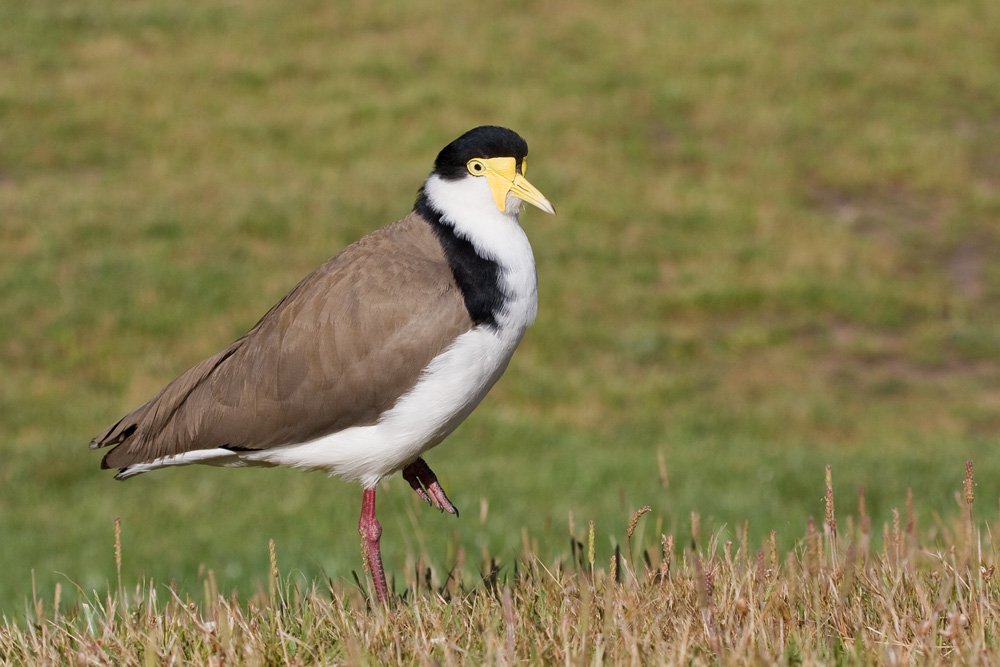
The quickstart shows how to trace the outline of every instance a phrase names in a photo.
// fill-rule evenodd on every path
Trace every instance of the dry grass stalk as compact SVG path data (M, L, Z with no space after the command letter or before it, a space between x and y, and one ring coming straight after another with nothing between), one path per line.
M963 485L964 493L964 498L966 506L971 510L974 500L974 484L973 463L971 460L967 460L965 464L965 477Z
M652 511L650 505L645 505L637 510L631 515L627 529L627 536L630 540L633 535L641 517Z
M772 573L777 573L780 567L779 554L777 543L777 534L775 530L771 530L769 534L768 541L770 561L770 565Z
M824 533L827 543L827 550L830 556L831 566L834 571L838 568L837 531L837 525L835 513L834 493L832 479L832 467L828 463L825 468L825 494Z
M593 571L595 563L595 525L593 520L588 521L588 547L587 556L591 571Z
M199 603L148 581L120 594L92 594L67 609L57 588L50 608L36 592L26 619L0 621L0 662L14 664L328 664L332 663L489 664L575 664L658 663L706 664L959 663L997 664L1000 658L1000 587L994 586L995 566L983 560L1000 546L992 530L976 531L970 540L965 510L923 535L924 548L905 552L899 511L886 524L885 550L866 553L853 539L836 546L841 567L825 570L819 549L823 539L813 522L795 548L781 554L773 532L754 558L735 558L717 534L702 549L682 550L676 560L674 538L664 534L658 574L618 586L623 565L617 548L603 569L597 568L592 524L586 563L565 555L545 564L534 551L527 562L501 566L486 552L491 581L451 579L432 588L425 561L416 564L420 572L388 609L368 609L363 591L343 581L320 585L280 579L275 545L269 545L271 596L264 592L244 602L219 594L212 571L205 571L204 601ZM535 550L536 538L524 542Z
M516 619L510 586L505 586L503 590L502 599L502 611L504 622L505 633L504 637L505 659L506 664L514 664L516 661Z
M739 533L739 550L742 557L745 560L750 558L751 549L749 527L749 521L745 520L742 524Z
M901 560L903 548L900 515L898 508L893 507L891 511L892 515L892 525L891 542L893 553L894 562L898 564Z
M665 581L669 579L670 575L671 563L673 559L674 551L674 538L672 534L668 535L665 534L661 536L662 552L662 558L660 568L660 578Z
M635 577L636 567L634 556L633 543L632 539L639 522L642 517L651 511L651 508L648 504L636 510L631 516L627 528L626 535L626 539L628 550L628 563L633 572L633 577Z
M980 559L979 548L974 521L974 515L975 485L973 463L970 459L965 464L965 473L963 483L963 494L965 521L964 529L967 548L964 554L967 566L970 560Z
M122 554L121 531L121 517L115 517L114 522L114 555L118 585L121 586L122 579L121 575L122 565Z
M867 553L869 549L871 534L871 519L867 511L867 506L865 492L863 487L858 490L858 512L859 516L860 544L863 553Z
M825 470L825 511L824 530L827 536L831 541L835 542L837 535L837 527L835 515L834 496L832 480L832 470L831 465L827 464Z
M280 577L276 553L276 545L273 539L269 539L268 544L269 570L268 587L269 595L272 601L277 600L280 581Z
M484 525L487 523L489 512L489 500L485 497L481 497L480 502L480 508L479 517L480 525ZM571 533L573 532L571 529Z
M661 486L664 491L668 490L669 486L669 479L665 456L664 456L662 448L659 448L657 452L657 459L659 480Z
M815 578L819 574L822 560L822 548L819 534L814 519L810 516L807 523L806 544L806 566L811 577Z

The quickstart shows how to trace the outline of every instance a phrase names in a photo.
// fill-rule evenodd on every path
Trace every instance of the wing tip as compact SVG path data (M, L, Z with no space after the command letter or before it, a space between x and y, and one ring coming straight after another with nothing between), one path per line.
M91 439L89 445L89 449L97 449L109 446L120 444L132 436L138 428L138 423L129 424L128 426L118 430L124 419L124 417L104 433Z
M107 470L113 468L117 468L121 469L123 466L112 464L109 460L111 456L118 449L116 447L106 453L102 458L100 464L100 468L103 470Z

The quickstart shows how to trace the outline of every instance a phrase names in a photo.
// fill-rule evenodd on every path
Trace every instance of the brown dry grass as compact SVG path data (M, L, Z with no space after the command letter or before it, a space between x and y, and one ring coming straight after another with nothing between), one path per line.
M690 536L661 535L653 548L641 544L649 507L638 509L623 526L622 541L603 562L592 521L580 532L570 518L570 552L554 563L543 563L534 553L533 539L525 537L525 553L513 567L501 567L484 552L481 581L462 581L461 553L451 574L443 574L421 562L412 562L403 592L388 609L370 607L362 590L329 582L304 584L280 578L276 550L270 550L271 581L246 603L218 592L212 572L206 572L202 600L183 599L171 588L149 582L127 592L122 586L68 611L60 609L60 588L50 602L37 595L25 621L5 620L0 633L0 661L6 664L327 664L331 663L512 664L787 663L995 663L1000 657L996 632L1000 618L1000 595L995 577L995 524L973 516L974 484L970 463L963 488L955 493L961 509L948 521L935 517L934 528L919 535L910 493L901 512L895 508L876 536L862 497L858 516L835 517L832 475L827 471L825 516L821 527L810 521L796 548L781 555L774 534L756 549L750 544L746 525L737 530L736 543L712 537L702 545L698 516L693 514Z

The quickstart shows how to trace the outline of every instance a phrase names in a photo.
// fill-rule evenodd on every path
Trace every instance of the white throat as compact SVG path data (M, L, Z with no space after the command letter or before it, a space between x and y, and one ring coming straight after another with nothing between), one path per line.
M456 180L447 180L432 174L424 184L424 192L433 208L442 213L442 222L452 226L457 236L470 242L481 257L494 261L499 265L503 288L509 299L508 306L499 318L501 327L515 330L519 339L525 328L534 321L537 310L537 277L533 253L528 239L518 222L522 201L508 194L505 213L498 210L485 178L469 176Z

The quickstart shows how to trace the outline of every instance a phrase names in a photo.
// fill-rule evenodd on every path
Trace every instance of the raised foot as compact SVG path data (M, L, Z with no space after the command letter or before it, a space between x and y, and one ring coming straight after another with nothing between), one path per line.
M403 476L417 494L421 498L441 511L459 516L459 511L448 498L434 473L422 458L418 458L413 462L406 466L402 471Z

